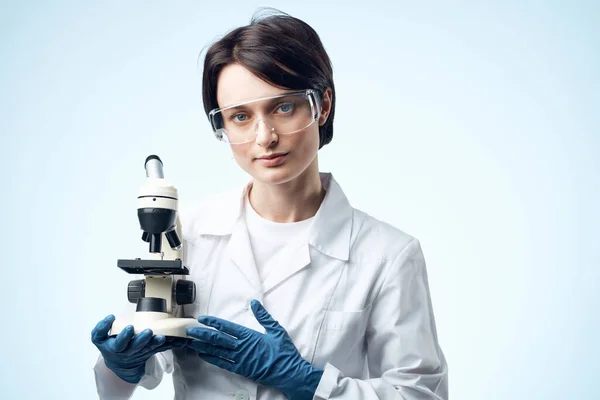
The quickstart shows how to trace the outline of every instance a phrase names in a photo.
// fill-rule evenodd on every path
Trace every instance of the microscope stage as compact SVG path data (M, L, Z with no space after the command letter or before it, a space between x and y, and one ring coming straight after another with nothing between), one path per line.
M120 259L118 262L118 267L131 274L141 274L164 275L189 275L189 269L183 265L181 260L141 260L143 259L126 260Z

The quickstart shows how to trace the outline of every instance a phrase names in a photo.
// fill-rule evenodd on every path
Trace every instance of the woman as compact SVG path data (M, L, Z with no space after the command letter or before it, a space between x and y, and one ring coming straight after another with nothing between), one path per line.
M330 61L316 32L302 21L282 14L255 20L249 25L232 31L208 50L204 65L203 88L204 106L217 138L229 144L237 164L252 176L252 181L239 192L218 196L181 212L186 265L197 287L197 302L181 311L214 328L189 328L187 342L168 342L148 330L136 336L129 330L112 339L106 336L115 317L109 316L95 327L91 338L102 353L95 369L100 398L129 398L138 385L150 389L159 384L164 372L173 372L176 399L447 399L447 365L438 343L423 254L417 239L352 207L331 174L318 172L318 150L332 141L335 104L335 92Z

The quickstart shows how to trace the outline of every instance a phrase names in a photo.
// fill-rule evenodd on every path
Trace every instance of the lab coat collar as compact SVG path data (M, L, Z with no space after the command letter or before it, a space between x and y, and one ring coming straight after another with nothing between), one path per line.
M349 256L351 228L353 210L347 198L331 173L320 173L320 178L326 194L322 203L314 218L310 230L308 243L321 252L331 257L347 261ZM242 188L227 193L220 198L217 205L211 210L211 215L195 226L196 234L221 235L228 235L236 232L239 228L238 222L243 221L244 200L252 185L252 180Z
M326 255L345 261L349 259L350 241L352 225L353 209L341 188L331 173L320 173L322 184L326 191L325 197L320 207L315 216L309 235L309 244Z

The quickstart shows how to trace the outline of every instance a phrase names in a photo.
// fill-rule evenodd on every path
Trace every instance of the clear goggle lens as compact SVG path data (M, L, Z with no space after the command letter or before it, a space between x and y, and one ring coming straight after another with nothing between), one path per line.
M281 135L286 135L301 132L317 120L318 112L316 93L312 90L306 90L301 92L293 92L271 97L258 99L237 104L211 111L209 115L215 136L220 140L233 144L246 143L255 140L260 128ZM266 126L261 127L262 123Z

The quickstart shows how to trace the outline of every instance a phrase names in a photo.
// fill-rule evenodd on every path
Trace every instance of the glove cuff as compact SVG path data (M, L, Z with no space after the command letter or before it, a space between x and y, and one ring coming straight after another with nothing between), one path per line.
M137 384L141 379L144 375L145 371L145 363L138 366L130 367L125 367L119 366L115 364L108 360L104 359L105 365L116 375L121 379L126 382L133 384Z
M321 379L324 372L325 371L313 368L310 364L307 372L301 377L294 380L294 384L287 390L283 392L289 400L311 400L313 399Z

